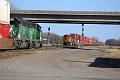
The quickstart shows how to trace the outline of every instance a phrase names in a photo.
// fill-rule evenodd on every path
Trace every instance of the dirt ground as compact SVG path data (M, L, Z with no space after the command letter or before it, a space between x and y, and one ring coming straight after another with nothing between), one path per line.
M77 49L71 49L55 48L49 49L51 48L45 49L41 49L37 50L31 49L33 50L22 50L4 51L0 52L0 80L120 80L120 50L118 49L112 49L97 47L85 47L87 48Z

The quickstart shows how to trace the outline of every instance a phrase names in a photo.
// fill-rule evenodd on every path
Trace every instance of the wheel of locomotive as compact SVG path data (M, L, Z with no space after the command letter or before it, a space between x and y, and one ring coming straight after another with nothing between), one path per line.
M37 49L42 47L42 45L40 41L34 41L33 45L34 43L34 48L36 48Z
M28 40L25 40L26 46L25 48L29 48Z
M42 46L42 42L40 41L37 43L39 44L38 48L41 48Z
M42 43L41 42L39 48L43 47L42 46Z
M28 49L32 48L30 40L26 40L26 48Z
M40 44L39 46L40 42L36 41L35 43L35 47L36 49L40 48Z
M22 40L18 40L14 39L13 48L14 49L20 49L21 48Z
M32 41L32 48L35 48L36 46L36 45L35 41Z

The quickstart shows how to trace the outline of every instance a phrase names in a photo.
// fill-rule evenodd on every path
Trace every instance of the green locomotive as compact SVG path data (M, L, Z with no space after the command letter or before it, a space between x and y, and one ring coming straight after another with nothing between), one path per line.
M10 27L10 38L14 39L13 40L13 43L12 48L18 48L16 49L23 48L38 48L42 47L42 33L41 26L37 24L31 23L33 22L27 21L22 19L14 18L14 20L15 21L11 22Z

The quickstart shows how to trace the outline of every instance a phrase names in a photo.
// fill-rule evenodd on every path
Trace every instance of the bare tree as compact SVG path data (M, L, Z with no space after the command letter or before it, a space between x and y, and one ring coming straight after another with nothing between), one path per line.
M109 39L107 40L106 40L105 44L111 46L120 46L120 40L114 39Z
M50 43L53 45L63 44L63 37L54 33L50 33ZM48 33L46 32L43 33L43 38L48 39ZM46 43L47 43L47 42L46 41Z
M10 10L17 10L18 8L13 2L12 4L12 0L7 0L10 4Z
M18 8L12 3L10 3L10 9L13 10L17 10Z
M99 41L98 37L92 37L92 39L94 39L98 41Z

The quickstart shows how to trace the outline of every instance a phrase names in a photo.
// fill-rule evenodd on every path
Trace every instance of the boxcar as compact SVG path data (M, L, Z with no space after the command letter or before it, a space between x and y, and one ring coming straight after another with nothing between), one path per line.
M9 33L10 29L9 25L10 19L10 4L6 1L8 0L0 0L0 49L2 49L11 48L9 47L13 44L10 43L12 43L12 39L9 38Z

